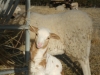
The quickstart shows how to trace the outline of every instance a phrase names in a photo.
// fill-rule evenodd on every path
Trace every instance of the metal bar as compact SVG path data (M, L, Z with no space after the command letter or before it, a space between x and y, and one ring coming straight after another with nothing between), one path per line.
M4 15L6 18L13 4L13 1L10 1L9 5Z
M26 31L26 38L25 42L26 40L25 49L25 60L26 58L25 63L26 61L27 65L26 67L22 69L23 68L19 69L16 69L3 71L0 71L0 75L2 75L12 73L20 72L25 71L25 75L29 75L29 67L28 69L29 63L29 58L30 54L29 56L30 44L30 40L29 29L29 25L30 13L30 9L29 11L30 5L30 0L26 0L26 10L27 14L26 12L27 16L26 24L24 25L18 26L20 25L0 25L0 29L26 29L25 33ZM15 5L12 9L13 12L14 10ZM9 14L11 17L12 12ZM7 21L9 17L5 20ZM17 3L16 2L16 4L17 4Z
M14 73L23 72L29 70L26 68L20 68L16 69L12 69L4 70L0 70L0 75L2 75Z
M29 29L29 27L25 25L0 25L0 29Z
M26 29L26 38L25 51L25 61L27 64L27 68L29 69L29 63L30 59L29 61L30 55L29 51L30 49L30 36L29 31L30 30ZM26 0L26 18L27 18L26 22L26 26L29 26L29 24L30 20L29 22L30 16L30 9L29 11L30 7L30 0ZM24 75L29 75L29 70L24 73L26 74Z

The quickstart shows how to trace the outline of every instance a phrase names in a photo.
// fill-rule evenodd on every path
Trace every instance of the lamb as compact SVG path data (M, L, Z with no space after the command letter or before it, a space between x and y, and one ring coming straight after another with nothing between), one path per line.
M47 48L48 44L48 43L51 38L59 40L57 39L61 39L60 38L59 36L55 34L50 32L51 31L45 28L41 28L39 29L33 26L31 26L33 27L29 29L33 32L35 32L36 35L35 40L31 46L30 52L31 56L30 65L30 75L62 75L62 64L61 63L57 58L53 56L48 53L47 54L48 46Z
M66 5L64 4L57 6L55 9L59 11L65 11L65 9Z
M91 37L93 29L92 25L92 21L91 19L86 13L79 10L69 10L69 11L56 14L51 14L45 15L33 12L31 14L30 21L30 25L39 27L43 27L42 26L47 28L51 30L58 35L59 35L60 39L59 40L51 39L50 40L48 46L48 53L50 53L52 55L56 55L65 53L69 56L71 56L75 58L75 60L79 62L82 68L84 75L91 75L89 63L89 58L91 43ZM30 37L31 41L32 39L35 40L32 38L35 38L33 33L30 30Z
M71 8L74 9L78 10L78 2L75 2L71 3Z
M11 18L16 18L18 15L20 11L21 13L21 8L18 6L17 6Z
M13 15L14 15L18 14L21 10L21 9L18 5L15 10Z

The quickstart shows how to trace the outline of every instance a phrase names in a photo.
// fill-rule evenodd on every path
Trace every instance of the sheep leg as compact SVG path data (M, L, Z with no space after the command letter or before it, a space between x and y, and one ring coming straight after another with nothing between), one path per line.
M87 60L88 62L88 69L89 75L91 75L90 67L89 62L89 60Z
M91 44L91 41L89 40L87 44L87 53L88 57L87 61L88 67L87 65L88 69L88 75L91 75L90 67L89 62L89 58L90 50L91 46L90 48Z
M83 62L83 60L79 60L79 62L82 68L83 72L84 75L91 75L90 70L89 62L89 58L85 59Z

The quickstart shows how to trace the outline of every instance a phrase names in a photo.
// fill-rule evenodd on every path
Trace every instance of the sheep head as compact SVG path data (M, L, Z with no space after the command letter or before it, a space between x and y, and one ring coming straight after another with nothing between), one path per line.
M37 48L43 48L47 47L48 43L51 38L59 40L60 38L57 34L53 33L51 33L49 29L45 28L39 28L32 26L31 28L30 26L30 31L35 32L36 36L35 37L35 41Z

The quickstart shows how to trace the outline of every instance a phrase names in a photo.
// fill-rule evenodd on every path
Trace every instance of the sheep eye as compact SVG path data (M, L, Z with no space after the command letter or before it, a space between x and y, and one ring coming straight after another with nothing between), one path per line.
M36 32L36 37L38 35Z
M50 39L49 36L48 39Z

